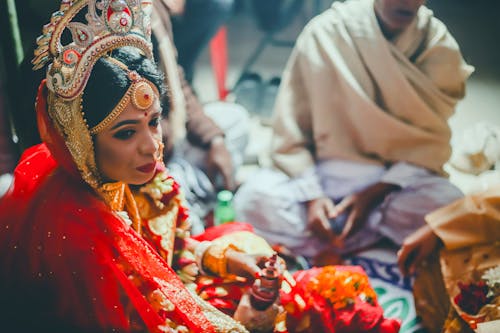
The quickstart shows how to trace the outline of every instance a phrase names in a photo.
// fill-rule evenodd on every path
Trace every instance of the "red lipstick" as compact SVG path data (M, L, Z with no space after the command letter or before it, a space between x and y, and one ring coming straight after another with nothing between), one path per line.
M137 170L144 173L149 173L155 170L156 162L151 162L153 163L149 163L136 168L136 170Z

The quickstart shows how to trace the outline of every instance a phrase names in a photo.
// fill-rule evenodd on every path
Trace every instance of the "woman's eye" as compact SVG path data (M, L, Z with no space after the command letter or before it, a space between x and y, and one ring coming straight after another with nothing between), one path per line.
M114 137L120 140L126 140L133 136L135 134L135 130L123 130L114 134L113 137Z
M149 124L149 125L153 127L157 127L158 126L160 122L160 118L155 118L151 120Z

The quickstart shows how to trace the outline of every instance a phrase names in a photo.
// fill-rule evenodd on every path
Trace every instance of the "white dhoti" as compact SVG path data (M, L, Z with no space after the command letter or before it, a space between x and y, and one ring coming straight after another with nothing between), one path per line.
M422 168L403 163L387 172L383 167L343 161L320 162L315 170L321 185L320 189L315 188L315 183L307 176L292 179L280 171L272 169L261 170L239 189L234 198L234 204L238 220L249 222L254 226L256 232L272 244L283 244L298 254L311 258L330 245L314 236L308 228L305 203L319 190L336 202L346 196L357 192L379 181L394 183L400 185L401 189L388 195L382 203L371 212L362 229L347 239L343 248L339 248L339 253L347 253L370 246L385 237L400 245L404 238L424 224L424 215L461 197L463 193L446 179Z

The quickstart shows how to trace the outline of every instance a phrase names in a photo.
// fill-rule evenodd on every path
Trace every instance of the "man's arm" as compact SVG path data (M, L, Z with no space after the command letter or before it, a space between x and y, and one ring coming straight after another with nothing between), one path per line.
M207 156L205 168L208 176L215 184L216 175L219 174L222 176L224 189L234 190L236 186L234 178L234 170L231 154L226 146L224 139L224 132L211 118L206 115L201 104L189 84L185 79L183 69L179 65L179 75L181 80L183 93L185 98L187 122L186 124L187 138L192 144L207 150Z
M313 135L313 130L311 110L311 102L309 97L308 86L305 73L310 70L310 63L305 49L308 36L299 37L295 49L293 50L284 72L281 84L274 108L272 151L271 157L275 167L292 177L296 177L315 167L315 145Z
M205 113L201 104L189 84L185 79L183 70L179 65L179 76L181 80L182 88L186 103L187 121L186 128L187 126L187 138L192 144L206 149L210 147L214 138L224 136L222 129L209 117Z

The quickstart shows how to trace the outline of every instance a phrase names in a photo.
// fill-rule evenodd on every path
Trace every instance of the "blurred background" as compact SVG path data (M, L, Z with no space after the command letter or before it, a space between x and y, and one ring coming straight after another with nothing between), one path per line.
M227 0L233 6L223 28L203 51L193 67L192 83L201 102L212 102L224 97L228 101L235 101L246 107L252 116L250 144L247 153L247 161L251 164L267 165L266 152L270 137L269 125L274 101L282 73L296 38L306 23L313 17L329 7L333 1L327 0ZM500 2L489 0L428 0L427 4L448 27L460 45L467 62L477 69L468 82L466 98L459 104L456 114L450 120L455 142L469 127L481 122L500 128L500 19ZM18 75L17 60L24 54L30 57L42 24L48 21L49 15L58 8L46 8L47 1L29 0L0 0L0 7L0 40L0 102L5 105L6 118L1 120L0 132L8 132L9 123L19 103L33 103L32 99L15 97L16 84L12 84ZM13 162L1 156L2 147L17 148L0 140L0 175L13 167ZM11 35L19 40L16 48L12 41ZM13 24L18 27L19 31L12 31ZM12 7L17 8L17 15L12 11Z
M433 10L436 16L446 24L460 46L466 61L476 69L469 82L466 99L459 104L457 115L450 121L456 130L461 130L473 122L482 120L500 125L500 2L487 0L427 0L427 6ZM227 22L227 37L229 59L228 64L227 87L232 90L244 70L244 66L258 48L262 39L270 35L279 42L294 41L307 21L316 14L330 7L332 2L327 0L316 0L280 1L284 10L296 2L300 3L297 11L284 18L278 15L270 15L275 18L269 23L255 11L255 3L270 2L265 0L243 0L236 2L235 14ZM292 48L283 45L275 46L272 42L268 42L254 64L248 70L259 75L264 82L281 75ZM210 59L210 51L206 49L198 62L194 82L195 89L202 100L207 101L217 99L217 91Z
M271 15L275 20L262 19L262 13L255 10L256 4L270 1L262 0L243 0L236 3L236 11L227 23L228 64L226 87L234 93L228 95L228 100L235 100L245 106L255 115L250 143L247 153L249 160L257 159L264 166L268 164L267 151L271 134L268 125L277 88L274 84L281 74L291 51L288 42L293 42L307 22L314 16L331 6L332 1L324 0L301 0L279 1L282 5L281 10ZM475 67L475 71L467 83L466 98L459 103L455 115L449 120L453 135L452 142L455 150L461 149L463 145L474 146L483 145L485 126L500 130L500 1L480 0L427 0L427 6L434 11L435 16L444 22L457 41L467 62ZM209 48L203 53L198 62L193 84L200 98L205 102L217 99L218 93ZM480 177L461 172L448 166L446 167L452 181L466 193L480 190L500 181L500 172L498 166L490 172L485 173ZM285 18L279 15L295 5ZM496 155L500 154L500 141L496 141ZM260 83L256 89L254 80Z

